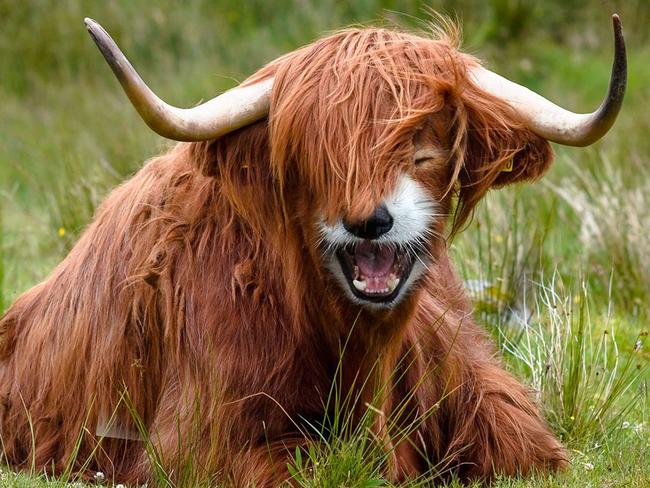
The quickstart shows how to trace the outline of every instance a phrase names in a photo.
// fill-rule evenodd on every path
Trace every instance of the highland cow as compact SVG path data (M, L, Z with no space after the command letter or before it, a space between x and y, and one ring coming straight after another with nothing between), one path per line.
M609 91L601 107L592 114L574 114L482 67L475 58L459 52L453 25L426 38L382 28L349 29L337 32L273 61L235 89L190 110L169 106L152 93L100 25L87 18L87 27L140 115L160 135L183 142L147 163L136 175L110 194L73 250L45 281L20 296L0 321L0 429L6 461L18 469L33 466L59 474L67 469L100 471L121 482L146 482L159 468L178 481L185 463L190 463L206 477L229 486L276 486L288 478L287 464L296 449L318 441L313 426L326 426L334 408L327 398L336 386L353 423L376 411L371 430L389 454L385 475L396 482L440 469L440 476L453 475L464 481L559 469L567 464L567 452L549 429L525 387L503 369L485 332L471 320L471 307L449 259L448 241L468 220L475 205L489 189L542 176L553 159L549 142L578 146L590 144L609 131L621 106L626 82L625 51L618 17L614 17L616 54Z

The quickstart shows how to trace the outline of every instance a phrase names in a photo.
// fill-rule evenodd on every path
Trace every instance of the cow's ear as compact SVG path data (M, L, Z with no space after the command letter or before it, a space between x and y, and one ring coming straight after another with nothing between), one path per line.
M457 145L457 167L456 186L459 197L454 229L458 230L471 214L474 207L490 188L497 188L515 182L535 180L544 174L550 166L553 159L553 153L549 143L526 128L519 120L511 108L504 102L476 88L470 88L463 95L462 104L458 108L456 135Z
M553 154L549 142L524 129L522 135L526 142L524 146L504 161L492 185L494 187L500 187L511 183L525 181L534 181L543 175L549 168L553 159Z

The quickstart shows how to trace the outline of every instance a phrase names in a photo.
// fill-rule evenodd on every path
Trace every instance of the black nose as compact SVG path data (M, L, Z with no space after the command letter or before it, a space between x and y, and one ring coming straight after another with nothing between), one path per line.
M376 239L390 231L393 225L393 218L385 206L381 204L375 211L366 221L354 223L352 224L345 220L343 222L344 228L349 232L360 238L369 239Z

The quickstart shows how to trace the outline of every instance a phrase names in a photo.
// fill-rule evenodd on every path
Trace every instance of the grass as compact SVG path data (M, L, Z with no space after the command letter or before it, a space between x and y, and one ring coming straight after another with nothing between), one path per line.
M556 163L542 182L490 193L479 208L469 229L452 243L452 252L476 304L477 318L492 332L509 368L534 388L553 428L570 449L573 464L564 475L525 480L502 479L496 487L648 486L650 438L647 331L650 314L650 218L650 141L647 137L650 71L647 27L650 11L643 1L529 2L514 0L446 0L432 4L436 9L463 17L466 49L488 60L491 67L569 107L582 111L597 105L606 85L611 57L610 13L618 10L623 20L629 50L629 88L625 106L614 130L602 141L587 149L557 148ZM19 293L42 280L69 250L108 191L139 168L145 159L170 145L150 132L133 112L86 33L81 19L90 15L105 24L146 79L169 102L187 106L235 84L265 62L328 31L348 24L382 19L414 29L425 17L424 2L383 0L300 2L247 2L190 0L181 8L172 1L95 3L34 0L18 3L0 0L0 210L0 311L6 309ZM388 486L382 475L386 462L386 448L369 434L363 421L357 429L345 429L346 399L331 400L340 402L333 436L296 454L291 469L297 485L308 487L363 487ZM50 480L38 473L18 474L0 471L0 486L62 486L76 479ZM166 475L161 470L158 481L164 485ZM366 421L378 413L368 410ZM424 478L411 486L427 485Z

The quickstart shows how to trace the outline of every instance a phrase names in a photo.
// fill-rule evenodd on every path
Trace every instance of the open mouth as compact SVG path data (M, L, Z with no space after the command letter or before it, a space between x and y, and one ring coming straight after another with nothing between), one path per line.
M364 300L379 303L389 303L396 297L412 271L414 259L413 254L392 244L380 244L371 240L365 240L340 248L337 252L337 257L351 290L355 296Z

